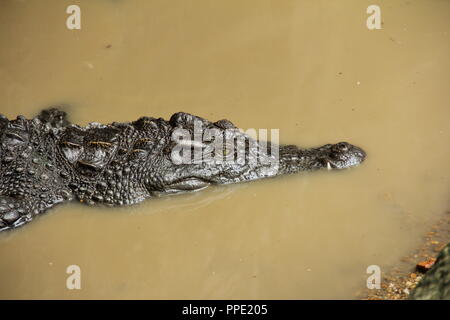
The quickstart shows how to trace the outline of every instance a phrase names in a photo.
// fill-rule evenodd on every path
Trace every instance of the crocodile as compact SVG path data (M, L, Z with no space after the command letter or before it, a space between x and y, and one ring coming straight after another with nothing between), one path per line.
M12 120L0 114L0 231L14 229L27 223L56 205L74 200L90 205L119 206L137 204L145 199L159 197L163 195L197 191L213 185L243 182L305 171L343 169L359 165L367 156L361 148L345 142L324 145L316 148L300 148L293 145L282 145L267 141L260 141L239 129L229 120L212 121L184 112L174 113L168 121L161 118L141 117L135 121L123 123L115 122L107 125L96 123L80 126L70 122L65 111L57 107L42 110L35 118L28 119L21 115ZM200 141L193 138L199 124L205 133ZM208 150L210 156L196 156L195 150L203 151ZM207 129L215 134L205 139ZM242 141L230 145L229 141ZM238 162L238 153L243 155Z

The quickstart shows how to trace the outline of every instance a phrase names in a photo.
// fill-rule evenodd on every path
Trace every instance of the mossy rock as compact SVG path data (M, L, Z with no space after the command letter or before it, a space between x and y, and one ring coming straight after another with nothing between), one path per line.
M418 284L412 291L408 299L423 300L450 300L450 244L449 242L439 254L433 267L429 270Z

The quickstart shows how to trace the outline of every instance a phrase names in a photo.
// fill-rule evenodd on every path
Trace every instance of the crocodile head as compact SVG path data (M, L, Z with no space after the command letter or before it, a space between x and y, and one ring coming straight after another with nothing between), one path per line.
M173 115L168 122L167 140L160 154L164 155L164 160L158 160L159 173L151 173L147 189L152 190L152 193L174 193L198 190L213 184L224 184L248 181L289 173L321 169L340 169L349 168L360 164L365 159L365 153L362 149L345 142L334 144L328 144L318 148L300 149L294 146L280 146L263 141L257 141L237 128L229 120L221 120L214 122L186 113L180 112Z

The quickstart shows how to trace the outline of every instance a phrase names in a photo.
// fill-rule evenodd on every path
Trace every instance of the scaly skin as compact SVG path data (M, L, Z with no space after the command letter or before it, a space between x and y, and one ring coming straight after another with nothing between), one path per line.
M115 206L136 204L148 198L169 194L200 190L211 185L242 182L285 174L322 169L342 169L358 165L366 158L363 150L345 142L309 149L300 149L294 146L279 146L279 161L274 154L249 147L261 144L239 131L228 119L214 122L182 112L174 114L169 121L159 118L143 117L131 123L114 123L107 125L92 123L84 128L67 122L66 113L55 108L42 111L36 118L28 120L19 115L14 121L0 115L0 231L16 228L32 220L55 205L76 199L89 205L100 204ZM225 138L245 138L245 162L212 161L177 163L171 155L176 143L173 138L175 130L182 129L194 136L194 123L200 123L204 129L210 129L223 134ZM226 143L221 152L214 151L212 155L231 155ZM213 141L200 143L200 149L211 150ZM237 157L237 152L234 148L231 156Z

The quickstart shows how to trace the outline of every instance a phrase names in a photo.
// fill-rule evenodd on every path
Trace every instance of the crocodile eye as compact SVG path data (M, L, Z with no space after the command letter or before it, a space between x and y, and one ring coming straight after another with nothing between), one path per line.
M219 120L214 123L216 126L222 129L229 129L236 128L234 124L230 121L226 119L221 119L223 120Z
M179 112L172 115L169 121L172 125L177 126L182 126L188 123L191 123L195 117L192 115L187 113L181 112Z

